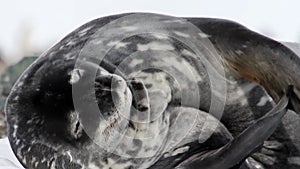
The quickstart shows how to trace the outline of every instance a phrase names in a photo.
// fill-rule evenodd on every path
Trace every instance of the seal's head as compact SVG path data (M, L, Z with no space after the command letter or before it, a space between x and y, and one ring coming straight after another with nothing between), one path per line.
M128 120L124 117L128 115L132 98L131 93L125 81L120 76L109 73L102 68L93 64L87 64L89 68L96 69L92 90L85 86L90 84L84 82L90 77L87 69L74 69L75 61L56 60L52 62L42 59L40 59L28 69L17 82L7 101L6 111L8 115L8 123L11 124L9 128L9 137L13 150L24 166L32 168L48 168L52 166L59 166L57 159L65 156L74 158L83 159L89 157L79 158L90 153L87 149L93 147L93 140L102 141L108 140L113 136L115 131L120 132L124 127L128 125ZM80 87L85 87L84 90L78 91L80 104L78 104L78 109L75 109L72 90L76 90L76 84L80 84ZM89 105L94 102L98 111L94 112ZM65 165L74 166L72 159ZM74 154L83 146L81 150L82 154ZM76 165L82 163L77 161ZM44 153L44 157L40 155Z

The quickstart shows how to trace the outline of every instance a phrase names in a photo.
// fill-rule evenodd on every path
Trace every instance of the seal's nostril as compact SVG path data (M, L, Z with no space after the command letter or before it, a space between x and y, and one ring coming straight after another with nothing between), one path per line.
M148 107L142 104L138 104L137 109L140 111L147 111L148 109Z

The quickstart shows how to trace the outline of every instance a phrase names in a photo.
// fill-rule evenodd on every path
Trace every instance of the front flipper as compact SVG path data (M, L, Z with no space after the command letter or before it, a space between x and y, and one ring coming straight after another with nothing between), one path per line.
M235 167L240 164L254 151L271 135L279 124L282 118L286 113L290 95L292 88L289 88L286 95L282 97L278 104L269 112L264 116L258 120L233 140L224 146L214 151L211 151L201 156L197 155L192 156L177 167L177 169L199 169L197 168L206 169L218 169L220 168L225 169L229 169Z

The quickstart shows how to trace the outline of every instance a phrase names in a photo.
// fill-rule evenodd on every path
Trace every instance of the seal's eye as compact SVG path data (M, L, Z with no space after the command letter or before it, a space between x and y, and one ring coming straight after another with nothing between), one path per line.
M79 114L79 113L75 111L71 111L68 116L67 122L68 124L67 128L68 134L67 134L69 139L71 140L76 139L78 139L83 136L82 135L84 131L83 132L83 127L80 121Z

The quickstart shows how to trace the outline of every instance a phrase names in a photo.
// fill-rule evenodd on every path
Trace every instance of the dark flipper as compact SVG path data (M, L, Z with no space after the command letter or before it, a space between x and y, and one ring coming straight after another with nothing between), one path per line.
M184 162L178 166L178 169L199 169L197 168L206 169L218 169L220 168L225 169L229 169L236 166L242 162L266 140L275 130L278 125L279 125L282 118L286 113L290 95L292 90L291 86L288 90L287 95L283 96L277 105L269 112L264 116L258 120L233 140L221 148L214 151L201 156L196 155L191 157Z

